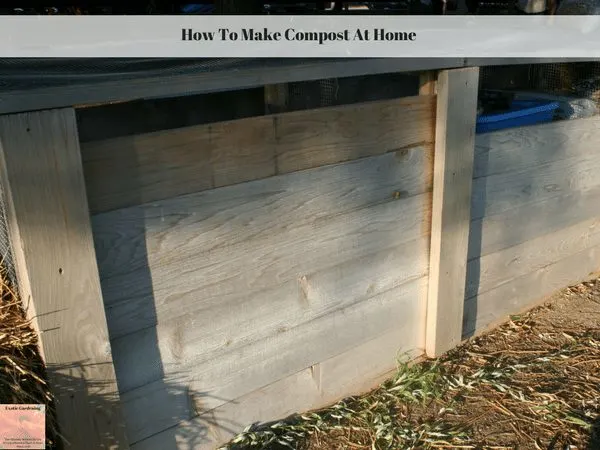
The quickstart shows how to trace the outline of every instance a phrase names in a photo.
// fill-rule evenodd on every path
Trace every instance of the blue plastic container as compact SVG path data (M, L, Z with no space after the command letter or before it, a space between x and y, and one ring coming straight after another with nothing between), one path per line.
M559 107L559 102L529 101L521 100L519 101L513 101L510 109L502 113L482 115L477 118L476 127L476 134L497 130L549 122L553 120L555 112Z

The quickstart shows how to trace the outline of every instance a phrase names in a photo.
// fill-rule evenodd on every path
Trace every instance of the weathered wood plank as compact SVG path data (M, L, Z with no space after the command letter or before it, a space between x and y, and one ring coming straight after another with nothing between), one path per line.
M600 198L600 186L584 191L572 192L542 201L508 210L499 214L487 216L472 221L469 242L469 259L474 259L523 243L540 236L551 233L593 218L598 217L598 202Z
M264 86L264 92L265 114L272 114L286 112L289 105L289 86L285 83L280 84L268 85Z
M237 411L246 415L252 412L239 404L238 398L309 367L313 366L313 382L320 382L320 391L334 399L348 392L348 383L358 383L370 373L364 366L372 366L379 373L382 362L375 357L383 357L385 373L392 368L396 350L408 350L422 347L422 342L427 282L426 276L324 316L295 329L289 330L272 339L234 353L224 352L208 364L200 364L191 368L189 382L183 384L189 393L188 401L192 404L190 418L199 415L221 418L220 408L227 410L234 404L238 405ZM163 381L143 387L141 396L136 390L123 395L127 417L132 417L130 432L137 437L147 436L161 429L166 429L186 419L184 402L187 398L176 395L182 388L167 388L171 383ZM263 420L280 415L278 408L288 400L295 399L298 410L317 406L318 398L311 398L311 391L301 384L279 403L271 397L255 412ZM355 364L348 361L339 367L324 361L356 348L369 364ZM370 354L361 351L361 347L381 335L395 336L379 353ZM164 398L161 410L145 410L141 398ZM357 378L341 382L334 375L344 373ZM226 416L223 421L218 420L217 427L227 423ZM350 365L356 366L353 371L343 371ZM269 403L273 409L269 412Z
M437 103L432 216L431 247L426 342L426 351L429 356L438 356L458 344L461 338L470 219L471 193L479 70L475 68L439 72L437 83Z
M499 214L505 211L572 193L577 193L591 189L600 185L600 152L593 151L588 144L588 151L583 154L531 167L524 166L514 171L501 173L475 179L473 182L471 212L471 219L478 219L484 216ZM526 150L543 154L545 149L540 147Z
M194 408L204 410L213 408L356 345L388 327L398 327L398 317L412 317L412 308L424 308L419 296L428 268L429 226L428 222L431 182L431 149L418 148L232 186L96 216L94 221L100 266L107 269L102 285L107 300L110 331L121 337L113 340L115 363L125 403L136 402L135 411L144 411L143 399L176 397L179 401L164 401L165 427L190 414L189 392L194 392ZM149 428L132 426L135 440L145 438ZM368 314L374 327L360 323ZM175 381L182 375L187 382ZM420 278L420 286L411 282Z
M127 448L117 389L93 243L74 110L64 109L0 117L0 136L2 179L7 206L10 232L23 304L33 304L36 327L40 333L40 344L50 383L57 400L57 414L63 436L71 448Z
M222 304L224 295L243 294L274 287L278 283L294 280L307 270L354 258L414 239L427 231L427 193L431 187L431 150L415 149L409 151L257 181L164 201L157 204L126 209L96 216L93 222L100 272L112 339L157 324L157 318L168 320L215 303ZM237 284L222 276L224 272L236 274ZM402 193L407 198L394 199L394 192ZM398 225L404 231L398 234Z
M467 298L482 294L503 284L513 282L515 279L558 262L563 259L582 252L588 248L600 246L600 218L596 217L584 222L527 241L521 244L469 261L467 273ZM508 222L506 226L511 227Z
M83 160L91 210L95 213L131 206L204 190L271 176L380 154L433 141L434 101L432 97L417 96L398 99L307 111L301 111L118 138L82 144Z
M527 127L523 127L483 134L476 137L476 145L474 171L474 178L488 176L516 171L574 157L584 157L591 154L596 154L597 143L600 138L600 116L592 118L555 122Z
M560 289L586 279L590 273L597 272L600 268L600 247L596 246L570 256L552 264L527 274L501 285L497 288L470 299L465 303L464 333L469 334L482 329L532 305Z
M124 392L161 378L162 374L172 375L186 371L197 365L216 365L223 353L228 352L234 359L227 364L238 366L237 355L248 352L250 348L265 348L259 352L266 358L280 346L274 346L277 340L295 336L298 342L306 342L307 338L299 328L304 324L309 325L320 318L337 317L353 305L427 274L428 236L335 266L328 270L314 271L302 262L305 254L294 255L301 261L289 270L297 276L283 283L273 283L275 287L246 292L234 287L234 294L215 292L210 285L205 288L211 293L198 292L195 297L200 306L185 304L185 316L178 312L176 317L163 321L159 310L157 314L159 323L156 329L146 329L113 341L115 365L121 388ZM223 374L213 382L223 383ZM335 342L328 339L328 346L334 346ZM249 366L262 363L247 361ZM330 259L330 264L336 264L336 259ZM243 367L239 371L252 369ZM210 295L210 304L206 299Z
M249 424L280 419L291 414L325 406L348 395L362 393L378 385L395 369L396 357L403 353L416 357L422 353L422 342L417 337L423 335L424 316L420 322L414 322L412 327L396 328L342 354L333 357L230 402L217 409L132 445L135 450L153 450L157 448L168 450L196 445L199 449L215 447L225 442ZM204 436L196 441L189 442L187 438L193 436ZM357 364L357 361L369 361L369 364Z
M437 75L436 71L424 71L419 74L419 95L436 95L436 87Z

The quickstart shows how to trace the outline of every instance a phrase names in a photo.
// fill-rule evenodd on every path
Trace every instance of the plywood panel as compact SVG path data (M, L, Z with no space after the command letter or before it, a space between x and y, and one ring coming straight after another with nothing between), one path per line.
M81 145L91 210L95 213L141 204L216 187L220 187L279 174L376 155L420 144L433 142L434 102L432 97L419 96L392 100L259 117L86 143Z
M40 335L40 349L45 362L50 385L55 397L60 430L65 442L74 448L123 449L128 447L122 419L93 242L74 111L70 108L0 117L0 157L9 228L23 305L34 307L29 312Z

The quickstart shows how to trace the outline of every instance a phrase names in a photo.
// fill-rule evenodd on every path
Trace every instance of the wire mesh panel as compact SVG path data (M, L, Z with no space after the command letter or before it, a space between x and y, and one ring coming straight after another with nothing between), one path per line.
M6 270L6 275L12 286L16 286L16 274L8 230L6 211L5 197L1 187L0 188L0 262Z
M600 111L600 62L578 62L570 63L534 64L506 66L493 66L481 68L480 87L480 99L492 98L489 93L500 91L522 99L539 99L543 101L557 101L559 105L555 119L574 119L597 115Z

